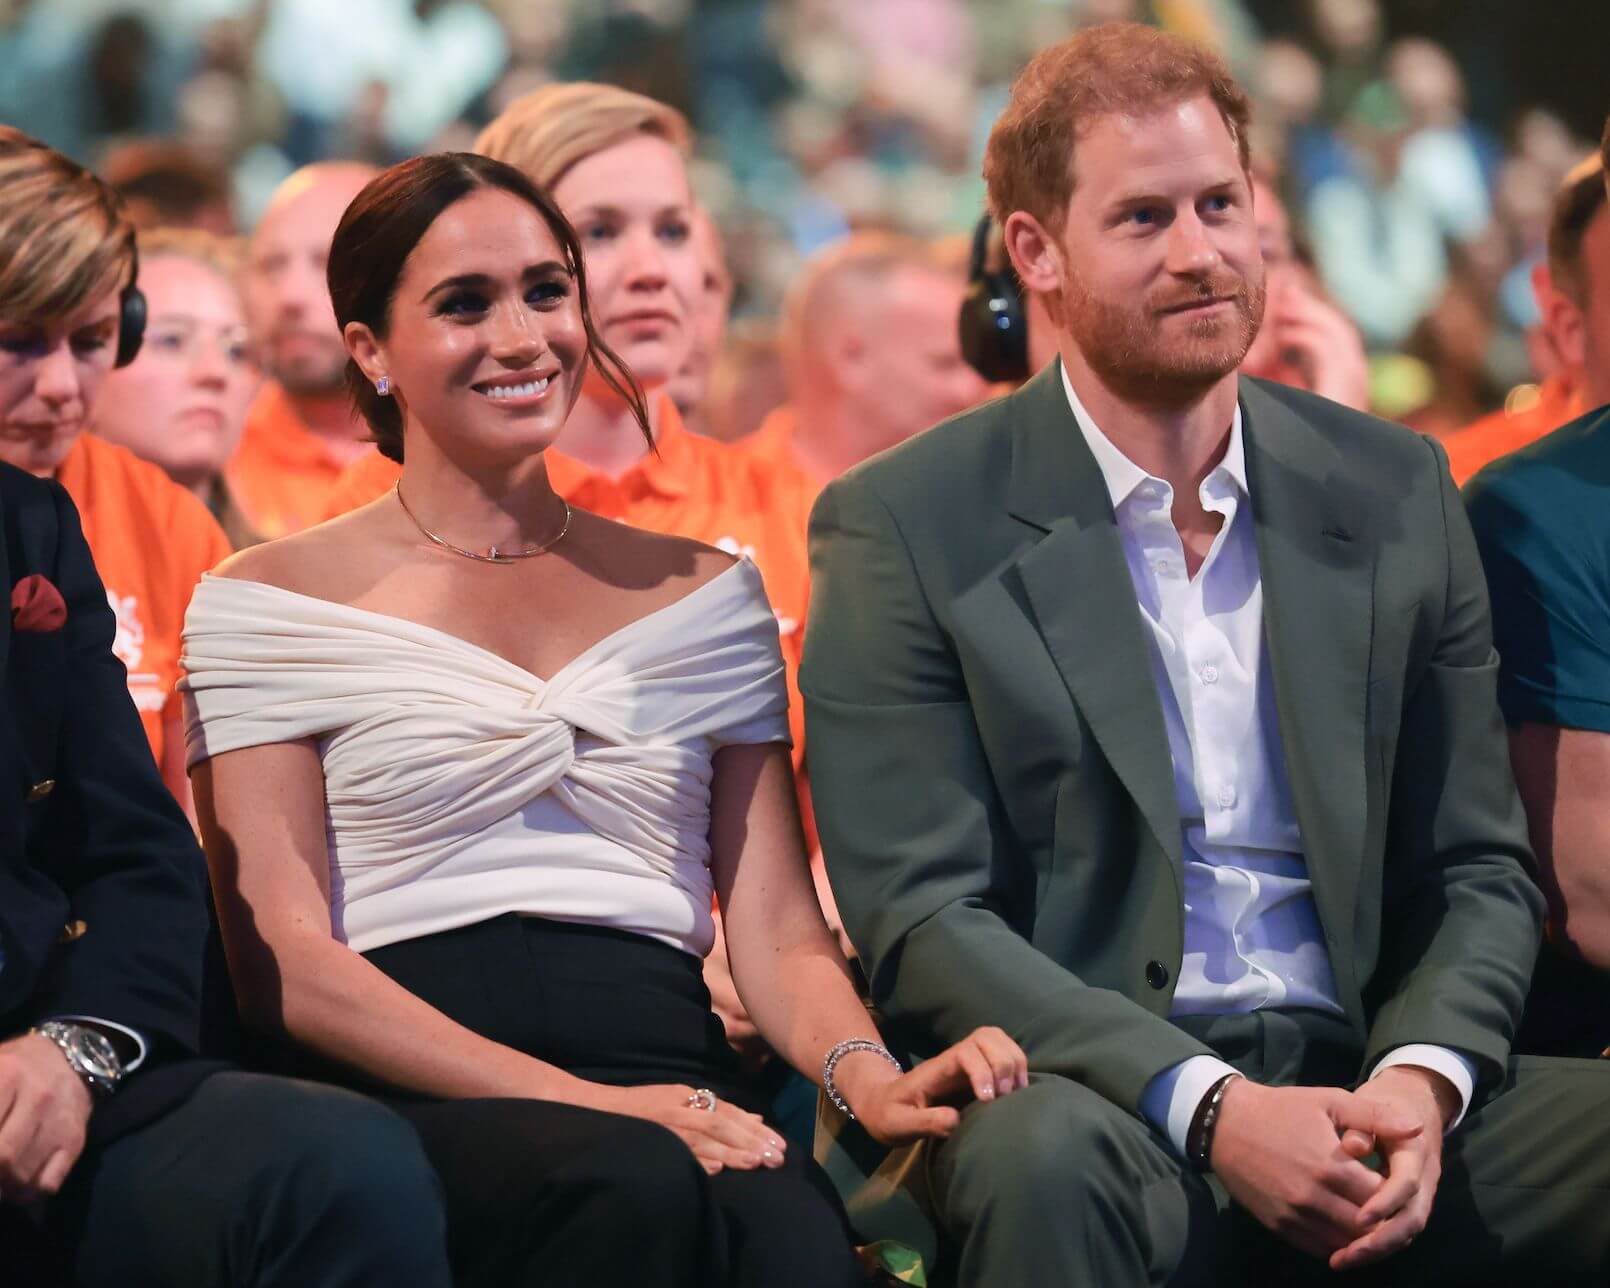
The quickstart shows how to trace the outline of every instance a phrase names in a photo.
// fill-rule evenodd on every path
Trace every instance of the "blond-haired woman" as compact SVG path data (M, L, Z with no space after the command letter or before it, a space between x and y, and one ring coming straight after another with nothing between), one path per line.
M0 339L8 379L0 403L0 460L62 485L76 505L118 626L113 649L128 671L128 686L166 785L188 810L191 792L183 758L182 714L175 690L184 613L200 576L232 552L230 542L201 501L157 467L110 442L88 434L106 381L135 358L141 341L134 327L118 324L125 309L138 309L140 330L144 328L144 301L133 289L95 293L92 289L120 267L126 274L136 262L132 227L122 219L115 196L87 171L7 129L0 147L0 218L10 253L0 256L0 304L9 318L28 321ZM51 329L72 323L64 345L50 345Z
M144 341L134 362L107 375L104 397L95 406L91 431L156 465L205 503L236 550L259 541L225 483L223 470L238 444L259 379L249 348L244 309L238 285L241 257L239 242L196 229L161 228L139 233L140 283L148 311Z

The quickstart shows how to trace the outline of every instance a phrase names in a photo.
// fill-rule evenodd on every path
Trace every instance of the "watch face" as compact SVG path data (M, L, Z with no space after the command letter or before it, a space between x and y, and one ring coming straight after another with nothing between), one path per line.
M92 1075L115 1080L122 1075L121 1062L111 1041L101 1033L89 1029L77 1028L70 1039L74 1053Z

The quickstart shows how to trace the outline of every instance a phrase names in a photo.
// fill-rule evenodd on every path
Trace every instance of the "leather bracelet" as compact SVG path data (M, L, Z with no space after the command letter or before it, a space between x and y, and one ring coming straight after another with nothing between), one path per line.
M836 1087L834 1080L834 1072L838 1063L843 1057L852 1053L864 1051L878 1054L894 1066L896 1070L903 1073L904 1068L899 1059L883 1044L864 1038L844 1040L831 1048L824 1059L822 1085L832 1103L852 1121L856 1121L856 1116Z
M1224 1097L1229 1085L1243 1075L1233 1072L1223 1076L1211 1089L1203 1101L1187 1135L1187 1148L1188 1160L1197 1171L1206 1172L1211 1171L1211 1151Z

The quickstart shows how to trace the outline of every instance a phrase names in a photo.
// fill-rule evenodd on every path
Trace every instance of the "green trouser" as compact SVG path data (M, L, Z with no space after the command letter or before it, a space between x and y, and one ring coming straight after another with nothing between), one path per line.
M1445 1141L1441 1182L1428 1226L1409 1248L1371 1270L1339 1277L1276 1240L1229 1200L1218 1180L1188 1170L1156 1131L1081 1085L1060 1077L1035 1075L1029 1087L997 1102L969 1106L956 1133L930 1155L928 1183L949 1251L934 1280L978 1288L1042 1285L1126 1288L1130 1285L1283 1285L1307 1282L1424 1285L1543 1283L1598 1286L1610 1283L1610 1062L1515 1057L1504 1086L1465 1119ZM1357 1075L1359 1047L1338 1020L1305 1011L1185 1019L1184 1026L1246 1075L1271 1084L1346 1085Z

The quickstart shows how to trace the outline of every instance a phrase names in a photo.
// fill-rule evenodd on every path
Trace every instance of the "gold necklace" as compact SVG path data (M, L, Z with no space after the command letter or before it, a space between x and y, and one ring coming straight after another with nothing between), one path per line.
M557 534L545 542L512 551L502 551L495 545L489 546L485 554L463 548L448 541L426 527L414 514L402 496L399 481L394 488L395 495L404 513L424 537L437 546L459 556L479 562L499 564L508 564L547 552L568 533L573 511L567 501L560 497L564 510L564 520Z

